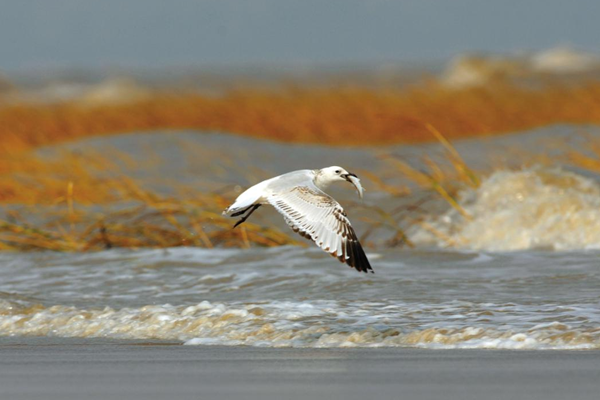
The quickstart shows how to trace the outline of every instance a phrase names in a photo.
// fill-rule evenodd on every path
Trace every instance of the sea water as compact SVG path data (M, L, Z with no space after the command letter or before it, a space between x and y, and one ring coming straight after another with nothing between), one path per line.
M560 349L600 349L600 308L598 299L600 251L538 251L493 253L481 251L415 251L387 250L369 254L376 274L358 273L315 249L296 247L283 247L271 249L234 250L181 248L136 251L112 250L89 254L36 253L32 254L0 254L0 335L128 339L174 340L191 345L242 345L272 347L382 347Z

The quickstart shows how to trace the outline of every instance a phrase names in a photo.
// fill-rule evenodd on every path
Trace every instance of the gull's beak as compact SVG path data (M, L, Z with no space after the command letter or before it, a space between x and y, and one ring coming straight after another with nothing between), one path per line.
M351 173L347 173L347 174L342 175L346 180L354 185L361 199L363 198L363 189L361 183L360 185L360 180L355 174Z

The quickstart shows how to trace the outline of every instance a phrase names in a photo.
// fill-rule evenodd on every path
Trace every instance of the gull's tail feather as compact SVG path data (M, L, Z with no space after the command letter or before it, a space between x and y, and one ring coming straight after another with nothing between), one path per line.
M253 205L259 202L263 194L263 182L248 189L239 195L235 201L222 213L225 216L235 217L241 215Z

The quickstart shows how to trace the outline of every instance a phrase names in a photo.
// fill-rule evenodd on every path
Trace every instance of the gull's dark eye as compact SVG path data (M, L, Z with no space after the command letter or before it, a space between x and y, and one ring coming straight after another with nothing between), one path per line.
M340 174L341 172L341 170L336 170L335 172L336 174Z

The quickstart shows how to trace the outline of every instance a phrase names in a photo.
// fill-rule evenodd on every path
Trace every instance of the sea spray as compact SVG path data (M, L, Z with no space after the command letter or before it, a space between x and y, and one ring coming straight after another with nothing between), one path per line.
M451 209L441 215L429 216L424 226L416 226L409 232L411 240L417 244L434 243L440 246L474 250L503 251L538 249L572 250L581 249L600 249L600 186L593 180L574 173L555 168L534 167L517 171L497 171L484 180L477 189L466 189L459 194L459 204L471 218L466 218L455 210ZM433 235L427 227L431 227L442 235Z

